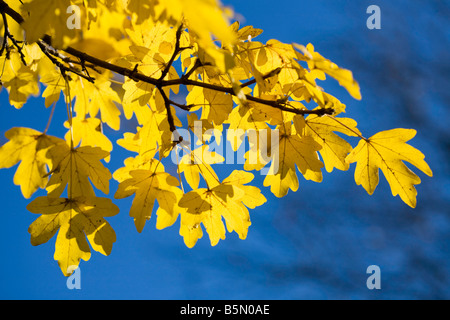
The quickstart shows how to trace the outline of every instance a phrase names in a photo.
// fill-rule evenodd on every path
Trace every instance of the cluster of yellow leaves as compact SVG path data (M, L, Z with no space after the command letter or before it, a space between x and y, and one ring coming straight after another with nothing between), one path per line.
M231 43L235 40L234 35L228 28L228 21L232 16L231 9L223 8L217 0L151 0L147 1L133 0L109 0L105 1L81 0L24 0L20 9L22 16L27 18L23 25L27 35L27 39L30 43L36 41L46 34L52 37L53 44L58 48L62 48L76 44L78 48L82 47L88 51L95 50L95 43L89 43L88 39L102 40L111 46L113 51L120 52L123 46L118 45L121 41L121 27L130 23L140 27L149 27L148 23L160 22L168 25L183 22L196 34L203 46L209 46L213 35L225 43ZM69 28L67 24L69 19L77 18L85 23L81 23L81 29ZM79 11L75 11L72 6L76 6ZM72 16L79 13L78 17ZM110 42L114 41L113 47Z
M103 217L108 217L117 214L119 210L109 199L96 197L91 183L98 189L107 194L109 190L110 173L99 161L109 154L101 149L88 146L71 149L64 140L27 128L14 128L7 131L5 135L9 142L0 147L0 168L9 168L20 162L14 177L14 183L20 186L24 197L29 198L40 188L45 188L48 196L41 196L32 201L27 207L30 212L43 214L30 226L31 242L35 246L46 242L58 232L54 257L58 262L64 275L70 275L81 259L90 260L90 249L84 237L87 236L93 249L107 256L111 251L112 245L115 240L115 234L113 230ZM68 186L67 197L62 197L63 192Z
M58 232L54 256L66 276L82 260L89 260L90 248L108 256L115 241L115 233L105 218L119 213L112 200L96 196L96 189L107 196L111 177L119 182L116 199L134 196L129 213L140 233L155 210L158 230L169 227L180 221L179 231L187 247L193 247L206 231L213 246L225 238L226 232L235 232L241 240L246 238L251 221L249 211L267 202L259 188L249 185L254 179L253 171L265 174L264 184L277 198L299 189L299 177L321 183L323 171L347 170L356 162L355 181L372 194L378 184L380 168L391 187L393 195L399 195L406 204L415 208L417 191L413 187L421 181L402 161L409 162L427 175L433 175L421 152L406 143L414 136L415 130L397 129L381 132L367 139L362 136L355 120L341 116L347 107L318 85L328 75L337 81L354 99L361 99L360 89L351 71L340 67L318 53L312 45L287 44L273 39L264 43L254 40L263 30L228 22L233 14L216 0L110 0L102 1L80 0L25 0L9 5L26 19L21 26L8 17L11 33L26 35L20 49L10 44L0 58L0 85L8 91L10 104L20 109L31 95L42 95L46 107L66 104L68 116L64 140L27 128L14 128L6 132L7 143L0 147L0 168L9 168L19 163L13 182L20 186L25 198L29 198L39 189L45 189L48 195L37 198L28 205L28 210L42 215L29 227L32 245L44 244ZM222 180L213 165L225 162L224 157L207 146L214 139L218 144L226 127L228 131L225 141L235 153L248 141L249 149L245 152L243 170L235 170ZM113 144L103 131L104 124L116 131L124 128L122 121L135 118L137 124L133 132L125 132L116 143L135 155L124 160L124 166L111 174L102 161L109 162ZM120 76L91 62L64 53L68 46L129 71ZM80 8L81 29L68 29L67 20L73 13L66 10L74 4ZM187 123L187 130L198 138L196 144L177 138L173 128L180 128ZM51 37L51 45L58 53L46 51L35 42L45 36ZM360 138L356 149L341 136ZM188 90L184 102L179 100L180 85ZM175 169L170 166L173 153L184 152L175 162ZM136 74L143 75L153 81L136 80Z
M222 218L224 219L228 232L234 231L238 234L240 239L245 239L250 225L250 216L247 207L252 209L265 203L266 199L257 187L245 185L253 180L254 175L248 172L235 170L225 179L213 187L203 188L196 189L185 194L181 199L179 203L180 207L185 209L186 213L182 216L180 234L184 237L187 247L193 247L198 239L202 237L202 232L199 227L202 223L209 235L211 245L216 245L220 239L225 239L225 227L223 223Z

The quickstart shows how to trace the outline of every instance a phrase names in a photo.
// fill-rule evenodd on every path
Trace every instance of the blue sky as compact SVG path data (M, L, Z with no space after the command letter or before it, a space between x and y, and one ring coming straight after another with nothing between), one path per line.
M38 247L31 246L27 228L38 217L26 210L27 200L23 199L19 187L13 185L14 169L0 170L1 200L0 249L2 253L0 268L0 298L5 299L311 299L450 298L449 259L448 237L450 233L448 149L446 144L448 112L448 59L449 28L444 16L448 7L437 1L345 1L320 0L300 1L232 0L223 2L242 16L242 24L260 28L265 31L258 39L264 42L272 38L285 42L313 43L318 52L342 66L351 69L361 86L363 100L355 101L331 79L323 86L347 105L348 115L358 121L360 130L369 136L379 131L399 127L416 128L419 134L411 143L423 152L435 175L432 179L420 174L423 183L418 186L418 207L413 210L391 195L388 184L382 180L374 195L370 196L353 181L353 166L349 171L326 174L321 184L301 180L299 191L281 199L275 198L262 184L262 177L255 177L268 200L265 205L251 211L252 224L246 241L239 240L235 233L229 235L215 247L210 247L206 234L193 249L188 249L179 235L177 225L161 231L156 230L154 217L148 222L142 234L138 234L128 213L132 198L114 202L122 209L119 215L107 219L117 233L117 240L109 257L93 252L90 261L81 263L81 290L68 290L65 279L53 257L55 238ZM20 111L8 105L6 91L0 92L0 144L5 143L4 132L15 126L26 126L40 130L44 128L50 111L44 108L40 98L31 99ZM371 291L366 288L366 268L371 264L379 265L382 273L382 290ZM380 5L382 16L382 30L367 30L367 7L373 4ZM59 106L49 133L62 137L65 131L61 124L65 116L65 109ZM120 167L125 156L116 144L110 165L111 171ZM120 134L109 130L111 141L120 138ZM112 181L111 192L115 192L118 184Z

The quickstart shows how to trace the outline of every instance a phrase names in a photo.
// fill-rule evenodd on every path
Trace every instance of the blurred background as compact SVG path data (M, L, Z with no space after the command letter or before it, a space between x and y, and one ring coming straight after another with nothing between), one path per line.
M154 216L147 224L142 234L138 234L128 213L132 198L116 201L122 212L108 220L117 233L117 240L109 257L93 252L90 261L81 263L81 290L67 290L66 281L53 257L55 238L38 247L31 247L27 227L38 217L25 210L29 201L23 199L19 187L13 185L14 169L0 171L1 198L0 248L2 255L0 266L0 299L385 299L450 299L450 174L449 170L450 42L450 1L434 0L396 1L278 0L223 0L224 4L233 8L242 25L252 25L265 31L256 39L263 42L273 38L289 43L314 44L316 51L341 66L350 69L361 86L362 101L353 100L332 78L323 83L324 88L347 105L347 116L354 118L365 136L395 128L415 128L419 133L410 143L424 153L434 175L432 179L419 172L422 182L418 187L418 206L413 210L392 194L383 176L374 194L370 197L353 179L354 165L346 172L335 171L324 174L324 181L319 184L301 179L299 191L277 200L262 184L264 177L256 176L255 183L260 186L268 201L265 205L251 211L252 225L245 241L239 240L235 233L229 235L215 247L211 247L206 233L193 249L187 249L178 233L178 224L161 231L156 230ZM13 126L44 127L50 111L44 108L42 98L33 98L19 111L8 105L6 91L0 93L0 144L5 143L4 133ZM381 30L370 30L366 27L367 7L377 4L381 10ZM371 265L379 265L381 272L381 290L368 290L366 268ZM62 137L66 130L61 125L65 115L64 108L57 108L50 133ZM113 171L121 166L125 156L116 144L109 167ZM107 134L113 142L121 137L120 133L109 130ZM112 181L111 192L115 192L118 184Z

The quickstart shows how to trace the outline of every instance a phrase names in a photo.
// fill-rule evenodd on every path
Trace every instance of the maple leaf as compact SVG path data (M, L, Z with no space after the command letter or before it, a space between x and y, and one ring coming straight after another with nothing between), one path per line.
M8 60L5 55L0 57L0 65L3 69L0 73L1 85L5 87L9 94L9 101L11 105L18 109L22 108L30 95L38 95L39 90L36 73L31 70L29 66L23 66L20 56L18 52L12 52Z
M194 87L188 95L186 99L187 104L192 105L199 106L202 108L202 112L201 119L206 119L211 122L214 122L215 125L219 125L228 119L228 115L229 115L233 108L233 103L232 96L228 94L221 92L214 91L206 88ZM191 111L195 111L194 107Z
M154 91L155 86L144 82L136 82L132 80L126 80L122 86L125 91L122 100L122 106L124 110L124 114L127 119L131 119L134 113L138 121L141 125L145 122L149 112L149 108L145 106L149 103Z
M165 41L159 44L159 51L155 52L151 48L136 46L131 46L130 49L138 62L138 70L155 78L159 78L164 70L167 63L170 59L172 54L172 43ZM166 76L167 79L177 79L178 75L174 67L171 66ZM129 58L133 62L136 60ZM175 93L179 92L175 88ZM170 29L171 32L174 29Z
M45 98L45 106L48 107L59 100L62 91L67 98L68 98L70 89L67 84L60 72L58 72L55 68L51 68L51 69L41 76L40 80L46 87L42 94L42 97Z
M249 130L253 130L258 133L261 131L269 130L269 127L266 122L268 118L266 113L259 109L257 103L249 102L245 104L239 104L238 107L234 108L230 114L228 120L230 124L229 130L227 132L227 139L229 140L234 151L238 150L240 146Z
M164 210L165 213L173 216L179 214L176 211L178 200L183 192L176 186L180 185L178 179L163 171L163 167L159 162L153 161L147 170L140 169L138 170L132 170L128 172L130 178L124 180L120 183L117 191L114 196L117 199L125 198L135 194L132 205L130 209L130 215L134 220L137 231L141 233L147 220L150 219L155 202L156 200L159 206L159 210Z
M219 184L212 188L202 188L191 191L182 196L178 206L187 210L181 215L188 215L182 221L180 234L186 236L185 242L188 247L192 247L202 234L198 229L200 224L204 225L209 236L212 247L216 245L220 239L225 239L225 227L221 218L225 220L227 230L230 232L234 231L238 234L240 239L245 239L251 222L247 207L254 208L261 205L266 202L266 198L261 194L259 189L255 187L245 185L253 180L253 174L243 171L235 170L230 175Z
M63 47L73 42L78 33L76 29L69 29L67 26L67 20L68 16L66 14L67 8L72 4L70 0L33 0L24 3L22 9L22 15L28 17L22 25L26 32L26 40L30 43L37 41L46 34L51 35L53 44L57 47Z
M94 146L100 147L103 151L111 152L113 148L111 141L102 133L101 124L101 120L97 118L86 118L77 116L77 117L72 118L72 129L67 132L65 136L66 141L70 142L71 140L74 146ZM65 122L65 127L70 128L69 122ZM105 158L105 162L109 162L110 156Z
M255 65L260 73L266 74L280 67L284 66L289 65L291 60L297 56L291 44L285 44L275 39L271 39L264 45L262 45L256 53L255 58L256 62Z
M203 177L209 188L211 188L219 184L220 184L219 178L211 166L213 164L220 163L225 160L222 156L214 152L210 152L207 147L208 146L204 145L200 147L183 156L178 166L180 173L184 173L186 180L192 189L197 189L199 185L200 181L200 175Z
M296 133L290 121L277 127L279 130L279 142L276 146L272 146L272 157L276 157L272 164L264 181L264 186L270 186L272 193L278 197L284 197L290 188L294 192L298 190L299 184L296 172L297 167L305 178L317 182L321 182L322 178L321 170L323 163L319 160L317 152L322 148L311 136L301 136Z
M60 197L68 184L68 190L69 198L81 196L91 197L95 196L94 190L91 183L98 189L107 195L109 192L109 181L112 176L109 170L99 161L109 156L109 152L105 151L98 147L85 146L76 148L71 148L65 144L66 147L52 148L49 152L55 160L55 165L50 179L46 188L49 197Z
M12 128L5 133L5 137L10 141L0 147L0 168L9 168L20 162L18 167L14 176L14 184L20 185L22 193L25 198L30 198L34 192L41 188L45 188L48 181L47 172L47 168L52 169L56 160L48 151L55 147L66 146L65 141L59 138L47 135L35 130L27 128Z
M320 117L316 115L310 115L304 120L299 120L305 123L303 125L305 131L305 135L311 136L316 142L323 147L318 151L322 157L325 167L328 172L332 172L333 168L345 171L349 169L349 165L345 160L347 156L352 150L352 146L345 140L333 132L340 132L350 136L362 135L356 127L357 123L354 119L346 118Z
M162 157L166 157L172 149L173 146L172 141L172 134L170 130L169 122L167 120L167 114L157 112L152 110L150 116L139 131L134 138L139 140L139 154L143 155L146 153L150 153L150 155L154 155L158 150Z
M211 40L211 34L225 43L229 44L235 41L235 35L229 27L228 17L231 16L230 10L222 8L218 0L179 0L161 1L157 4L151 4L147 1L137 0L124 0L127 9L136 15L136 24L143 24L147 19L152 18L156 22L164 12L168 19L186 23L188 27L197 35L203 47L207 47L212 45Z
M104 217L110 217L115 215L119 212L119 208L109 199L105 198L89 197L77 197L72 199L47 197L38 197L30 203L27 207L30 212L41 214L30 226L28 230L31 235L31 244L35 246L45 243L50 239L58 232L55 247L54 259L57 260L62 272L65 276L69 276L74 266L78 266L81 259L88 261L91 255L89 245L87 239L94 250L108 256L111 252L113 244L116 240L116 236L114 231Z
M120 130L120 111L115 103L121 101L116 91L111 88L111 83L108 79L107 75L105 75L96 79L95 83L92 83L80 77L77 77L77 81L72 85L71 92L72 96L76 98L74 108L77 115L83 117L88 113L92 118L96 117L100 110L101 120L114 130Z
M360 90L358 83L354 80L352 72L346 69L340 68L336 64L325 58L317 52L314 51L314 47L312 44L308 44L306 47L299 45L294 45L294 47L300 50L301 54L298 52L298 59L307 61L310 70L317 70L322 71L332 77L338 81L340 85L347 89L351 96L359 100L361 99L361 95ZM323 80L324 78L322 75L321 77Z
M369 194L373 194L379 182L378 170L381 169L390 186L393 196L399 195L404 202L411 207L415 208L417 192L414 185L421 183L420 178L405 165L402 161L407 161L429 176L432 176L432 172L429 166L424 160L424 155L418 150L406 143L415 136L416 131L412 129L392 129L394 130L383 131L376 134L368 139L364 139L360 141L355 149L350 153L346 159L348 163L357 163L355 171L355 181L358 185L362 185Z
M279 133L277 129L273 130L269 129L256 131L247 131L248 137L249 149L244 155L245 161L244 165L244 169L248 171L256 170L259 171L263 169L266 165L272 161L274 164L278 163L278 156L277 151L279 140ZM267 168L260 174L267 174ZM272 173L276 171L276 169L271 169L274 170ZM273 153L271 152L273 147Z
M197 139L197 145L201 145L205 142L210 142L213 136L218 145L220 144L222 136L223 129L223 125L216 125L212 123L205 119L198 119L197 114L193 113L187 115L188 124L188 128L196 135Z
M255 28L252 26L245 26L240 29L239 30L240 25L239 21L235 21L230 27L236 34L238 40L243 41L256 38L259 35L264 31L261 29Z

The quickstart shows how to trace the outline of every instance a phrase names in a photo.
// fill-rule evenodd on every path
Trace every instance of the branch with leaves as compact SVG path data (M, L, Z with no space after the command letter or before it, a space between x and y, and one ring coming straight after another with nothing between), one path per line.
M0 55L1 57L6 50L6 56L9 56L10 48L8 45L8 41L9 39L12 43L14 48L17 50L24 65L26 65L25 59L24 61L25 56L22 50L22 46L19 43L10 32L8 25L7 13L12 15L15 16L15 11L11 10L5 3L0 2L0 11L2 16L3 22L3 30L4 28L2 47L1 45L0 51Z
M287 44L273 39L263 43L255 40L263 30L229 22L228 11L215 1L200 6L192 0L158 1L150 5L131 1L84 2L81 12L81 30L68 28L64 14L71 0L53 1L54 10L47 10L40 0L30 0L25 3L0 1L0 11L3 22L3 38L0 51L0 83L8 91L10 105L20 109L32 95L41 95L46 107L53 106L43 131L26 128L12 128L6 132L7 143L0 147L0 168L10 168L18 164L14 179L26 199L31 198L38 189L45 189L48 195L36 198L26 207L33 213L41 214L29 228L32 245L43 244L56 234L55 257L66 277L83 260L89 260L92 250L108 256L116 239L114 231L106 219L120 212L112 199L98 196L98 192L108 196L112 177L120 184L113 198L120 199L135 196L129 211L138 232L142 232L147 221L156 213L156 228L161 229L173 226L179 219L179 232L188 247L193 248L205 230L213 247L231 231L245 240L251 222L249 210L264 204L267 200L259 188L251 185L255 173L265 174L264 184L277 198L299 190L299 176L314 182L322 182L323 171L346 170L355 162L355 182L372 195L378 184L380 168L389 183L394 196L398 195L409 206L416 207L416 186L421 179L404 164L409 163L428 175L433 175L421 152L406 143L417 133L411 129L396 129L380 132L367 139L360 132L354 119L342 117L347 107L318 84L331 76L355 99L361 99L360 89L352 73L319 54L312 45ZM137 119L138 126L134 132L124 132L117 144L133 154L124 161L124 166L113 173L107 168L113 146L103 127L121 131L123 120ZM234 170L224 179L215 171L216 165L226 160L214 146L226 131L225 141L234 152L248 145L244 158L243 170ZM47 135L55 110L62 104L67 109L66 134L63 138ZM354 147L341 136L356 137L360 142ZM190 141L179 133L184 129L195 138ZM171 175L166 167L176 165L177 176ZM181 97L179 88L184 88L187 95Z

